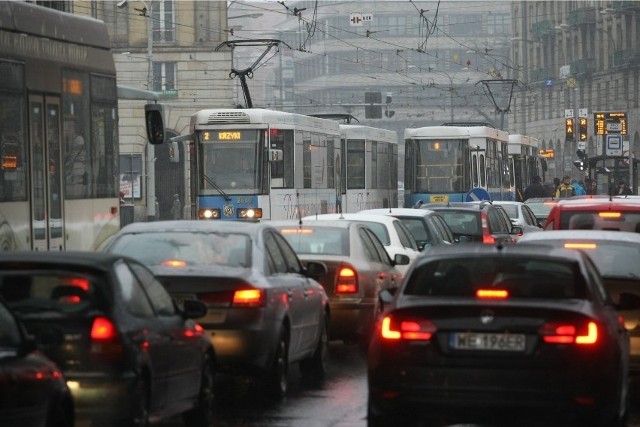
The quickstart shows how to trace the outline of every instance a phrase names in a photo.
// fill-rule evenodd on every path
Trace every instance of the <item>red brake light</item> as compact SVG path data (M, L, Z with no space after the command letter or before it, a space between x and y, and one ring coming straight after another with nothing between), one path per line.
M590 321L583 328L579 329L576 325L569 323L550 322L543 325L539 331L546 343L557 344L574 344L588 345L595 344L598 339L598 328L595 322Z
M352 294L358 292L358 280L356 271L352 268L347 266L342 266L339 270L336 285L335 292L338 294Z
M395 340L424 341L429 341L437 329L433 323L425 319L410 319L398 320L391 316L387 316L382 319L380 333L382 338L386 340Z
M113 322L109 319L105 317L96 317L93 322L91 330L91 339L94 341L111 341L117 337L117 331Z
M266 301L266 295L264 290L260 289L243 289L239 290L235 290L232 301L232 305L238 307L257 307L264 306Z
M483 244L488 244L492 245L496 242L494 237L489 233L488 224L486 217L486 215L483 211L481 214L482 236L482 240Z
M504 289L478 289L476 292L476 297L480 299L507 299L509 295L508 291Z

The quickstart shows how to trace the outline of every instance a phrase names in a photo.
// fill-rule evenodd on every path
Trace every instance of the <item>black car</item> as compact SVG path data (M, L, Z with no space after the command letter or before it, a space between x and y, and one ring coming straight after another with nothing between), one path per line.
M416 421L421 425L462 424L520 425L520 421L540 421L535 425L622 426L627 412L629 354L629 336L615 309L638 307L637 299L631 294L622 295L617 305L610 299L597 268L585 253L533 245L457 245L429 252L420 257L393 298L387 290L380 293L387 305L370 345L368 359L368 426L412 425Z
M149 269L137 261L119 255L90 252L34 252L0 252L0 294L24 324L40 349L61 368L73 397L77 420L91 420L95 425L116 426L145 426L150 422L182 413L187 426L209 427L212 411L215 354L200 325L191 319L205 315L204 304L190 301L181 311Z
M167 290L180 304L192 300L202 301L207 306L207 314L200 321L216 352L217 367L225 373L249 375L264 378L271 396L278 398L286 394L289 363L300 362L300 367L308 376L322 377L328 366L328 343L330 310L327 296L323 288L314 278L326 273L326 266L316 262L308 262L303 266L292 248L278 230L266 222L180 220L134 223L122 228L102 250L134 257L149 267Z
M73 399L61 371L57 365L36 348L35 343L27 334L22 324L9 309L4 300L0 299L0 424L8 426L33 427L72 427L74 423L74 412Z
M515 243L518 235L523 233L522 227L512 225L506 213L499 211L500 208L487 201L467 202L433 203L424 204L421 208L436 211L448 225L457 241L462 242L482 243L492 245L496 243Z

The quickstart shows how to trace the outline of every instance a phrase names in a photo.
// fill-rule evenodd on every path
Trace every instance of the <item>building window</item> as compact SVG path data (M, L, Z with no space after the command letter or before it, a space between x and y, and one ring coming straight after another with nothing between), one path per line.
M175 36L174 13L173 0L165 0L153 2L151 18L152 19L153 39L154 42L175 42Z
M167 62L168 63L153 63L153 91L159 92L170 91L176 91L176 64Z

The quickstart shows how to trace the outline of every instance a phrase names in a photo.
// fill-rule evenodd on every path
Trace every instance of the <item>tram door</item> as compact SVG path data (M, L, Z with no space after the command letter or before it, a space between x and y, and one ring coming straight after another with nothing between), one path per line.
M29 98L29 130L31 167L30 171L31 215L31 248L36 251L64 249L62 203L61 161L60 98L32 94Z
M470 152L471 166L471 188L481 187L486 189L487 185L486 169L485 158L485 150L481 149L475 149Z

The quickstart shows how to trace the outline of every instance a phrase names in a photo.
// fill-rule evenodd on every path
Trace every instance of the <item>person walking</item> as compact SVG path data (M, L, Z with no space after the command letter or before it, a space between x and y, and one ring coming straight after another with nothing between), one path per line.
M538 176L534 176L530 185L525 188L524 193L523 201L532 198L542 198L547 197L547 192L541 182L541 178Z
M586 191L583 186L578 183L577 179L573 178L571 181L571 185L574 189L575 191L575 195L581 196L579 195L586 195Z
M632 191L629 186L628 186L624 180L619 180L618 183L618 187L616 191L617 196L618 195L632 195Z
M570 176L566 175L563 178L562 182L557 188L555 195L556 198L566 198L571 197L576 195L575 188L571 184L571 180Z

